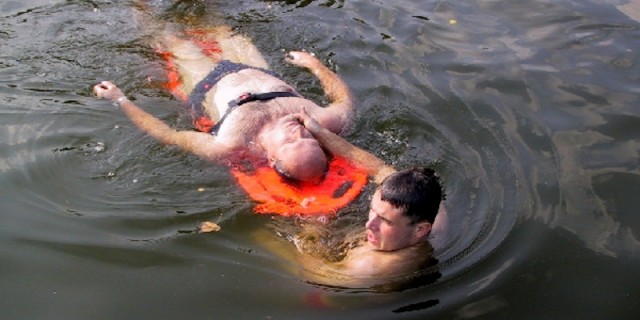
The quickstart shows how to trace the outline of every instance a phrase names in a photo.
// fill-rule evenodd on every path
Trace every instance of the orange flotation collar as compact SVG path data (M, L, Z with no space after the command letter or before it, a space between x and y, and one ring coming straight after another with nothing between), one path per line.
M368 179L367 173L363 170L355 167L343 158L335 157L329 162L329 169L323 181L319 184L301 182L295 185L285 182L277 172L270 167L261 167L249 174L233 168L232 173L238 182L251 198L258 203L254 209L255 213L268 214L277 214L286 216L297 215L332 215L356 198L367 183Z
M321 183L317 184L301 182L294 185L286 182L273 168L266 166L259 167L249 173L236 168L231 169L232 174L251 199L257 202L254 211L261 214L276 214L285 216L300 215L335 215L339 209L345 206L357 197L369 180L366 171L356 167L341 157L333 157L329 162L328 172ZM172 56L169 52L157 51L166 62L167 76L166 88L180 100L187 101L189 96L180 89L181 85L180 77ZM204 38L204 32L195 31L188 33L205 54L210 55L222 53L215 41ZM214 123L210 118L202 117L194 120L194 124L199 131L209 132Z

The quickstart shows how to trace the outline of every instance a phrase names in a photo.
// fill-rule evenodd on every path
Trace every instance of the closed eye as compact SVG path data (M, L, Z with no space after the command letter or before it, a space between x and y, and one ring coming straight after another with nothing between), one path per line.
M392 221L383 217L379 215L377 215L378 218L384 222L389 225L393 225Z

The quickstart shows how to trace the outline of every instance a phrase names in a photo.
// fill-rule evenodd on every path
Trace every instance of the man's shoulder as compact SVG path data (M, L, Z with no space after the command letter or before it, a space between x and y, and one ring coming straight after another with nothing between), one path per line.
M305 276L313 282L330 285L350 287L370 287L392 283L402 280L423 268L426 262L430 261L431 256L419 248L398 250L390 252L378 251L364 245L355 247L349 251L344 259L338 262L328 263L324 260L314 265L311 261L319 262L307 256L302 260L305 267Z
M345 269L348 269L351 274L363 277L388 277L401 276L415 271L420 262L424 257L416 254L415 248L408 248L389 252L376 250L370 248L365 245L352 249L344 260L345 264Z

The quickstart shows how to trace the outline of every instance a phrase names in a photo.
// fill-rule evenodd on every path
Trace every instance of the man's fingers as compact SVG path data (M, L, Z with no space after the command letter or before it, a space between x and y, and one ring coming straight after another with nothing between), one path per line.
M308 53L303 51L290 51L285 55L285 59L290 62L295 63L300 63L305 60L304 59L305 55L308 55Z
M292 52L290 52L285 55L285 59L290 61L295 59L295 58Z
M286 61L293 64L294 63L296 62L296 57L295 52L291 51L292 52L288 52L285 56L285 61Z
M100 84L98 84L94 86L93 89L94 94L99 95L101 90L105 90L101 87L102 85Z
M107 90L112 88L116 86L112 83L108 81L103 81L101 82L97 85L101 87L100 88Z
M96 84L93 88L94 93L99 97L105 98L109 91L112 91L117 88L114 84L108 81L101 81L100 83Z

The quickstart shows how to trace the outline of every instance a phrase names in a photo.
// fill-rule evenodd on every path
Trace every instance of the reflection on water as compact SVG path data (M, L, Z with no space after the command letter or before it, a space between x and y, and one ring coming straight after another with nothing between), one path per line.
M176 126L186 126L177 113L176 101L158 85L163 73L162 62L146 44L146 37L131 16L131 3L29 0L0 2L0 198L0 267L3 271L0 306L6 319L61 318L240 317L309 318L330 316L373 319L393 316L457 318L629 318L639 310L635 280L639 260L640 221L634 211L640 205L638 83L639 1L489 1L467 2L433 1L374 2L368 1L156 1L166 22L195 25L225 22L253 38L271 65L306 96L322 101L323 97L314 78L282 62L285 50L311 49L340 74L359 98L360 117L349 139L399 167L430 164L440 172L446 186L451 235L436 252L442 277L433 283L387 294L318 288L287 272L288 262L263 249L249 234L272 222L270 217L251 214L251 205L224 170L162 145L138 132L118 109L91 96L90 87L100 79L114 80L151 113ZM363 223L370 189L335 220L336 228ZM197 234L197 227L201 221L216 221L223 229L215 234Z

